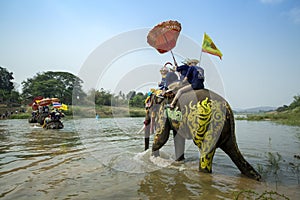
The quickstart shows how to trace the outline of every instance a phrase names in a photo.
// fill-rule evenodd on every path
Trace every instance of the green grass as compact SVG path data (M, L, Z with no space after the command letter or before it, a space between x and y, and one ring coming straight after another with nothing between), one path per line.
M27 119L31 117L31 113L20 113L18 114L14 114L10 115L9 119Z
M236 194L234 198L236 200L243 199L247 199L264 200L278 200L280 199L285 200L289 200L290 198L286 196L275 191L264 191L264 192L260 194L252 190L242 190Z
M273 121L282 124L296 126L300 126L300 109L299 107L292 110L289 110L281 112L275 112L277 111L267 113L253 114L248 114L246 120L255 121L260 121L264 120Z
M86 118L94 118L96 114L97 113L100 117L101 118L122 117L144 117L145 115L145 109L143 108L135 108L121 107L101 106L95 106L97 107L89 106L69 106L69 110L65 111L61 111L65 114L66 118L73 118L73 112L75 115L75 117ZM15 114L15 113L9 116L9 119L27 119L31 117L31 113L32 111L30 107L27 107L25 113L21 113Z

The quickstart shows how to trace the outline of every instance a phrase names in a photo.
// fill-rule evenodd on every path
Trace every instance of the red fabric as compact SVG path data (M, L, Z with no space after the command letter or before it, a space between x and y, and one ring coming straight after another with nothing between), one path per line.
M179 22L170 20L170 21L163 22L157 25L148 33L147 40L148 44L150 45L159 51L159 53L164 53L169 51L175 47L179 34L181 30L181 25Z

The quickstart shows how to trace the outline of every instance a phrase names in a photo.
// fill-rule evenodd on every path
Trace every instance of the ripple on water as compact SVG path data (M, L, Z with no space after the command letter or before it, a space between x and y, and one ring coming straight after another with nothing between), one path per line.
M299 171L296 170L299 165L299 159L294 158L294 154L300 153L299 138L299 129L283 126L278 126L268 122L260 123L236 122L238 144L243 155L256 168L259 163L266 169L269 165L267 154L279 152L282 156L277 180L273 179L274 174L270 173L264 174L265 182L257 182L242 176L237 168L226 154L218 149L215 155L212 174L198 173L199 155L198 150L191 141L186 146L185 163L174 163L174 149L172 136L161 152L161 157L155 158L151 156L151 150L143 151L144 139L142 134L136 134L142 125L143 118L136 119L102 119L98 120L90 119L64 121L65 128L61 130L46 130L29 125L27 120L8 120L0 122L0 198L7 199L65 199L69 198L80 199L114 199L118 198L137 199L165 198L167 196L171 198L233 199L233 193L245 189L250 189L260 192L271 189L288 195L292 200L299 195ZM296 164L293 172L290 163Z

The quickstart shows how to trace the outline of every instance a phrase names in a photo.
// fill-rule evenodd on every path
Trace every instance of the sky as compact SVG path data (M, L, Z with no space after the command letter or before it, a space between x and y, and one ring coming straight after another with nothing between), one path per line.
M139 0L126 1L66 0L0 0L0 65L13 73L14 79L19 90L22 82L44 71L66 71L78 76L87 82L92 80L96 89L102 88L114 91L125 82L139 83L133 89L150 87L159 77L159 68L166 61L173 61L170 52L161 55L146 43L147 31L162 21L175 20L181 23L182 29L174 51L178 64L186 57L198 57L204 60L202 64L207 73L206 80L208 89L215 88L212 82L216 80L221 94L226 98L233 108L249 108L261 106L270 106L277 107L290 104L295 96L300 94L300 59L300 0L232 0L228 1L212 0L176 1L172 0L160 1L153 0L149 1ZM202 53L200 49L204 32L208 34L223 54L222 60L215 56ZM138 80L143 72L152 78L141 84ZM88 68L91 62L100 68ZM213 67L208 66L207 62L212 63ZM157 71L147 70L152 67Z

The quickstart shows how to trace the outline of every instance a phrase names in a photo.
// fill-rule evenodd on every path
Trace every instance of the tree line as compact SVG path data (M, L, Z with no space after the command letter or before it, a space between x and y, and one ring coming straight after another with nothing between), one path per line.
M294 96L294 100L293 101L290 105L284 105L278 108L277 109L278 112L281 112L289 110L293 110L297 108L299 109L300 107L300 95L296 95L298 96Z
M6 68L0 66L0 104L4 104L10 107L25 105L31 103L34 97L38 96L49 97L58 97L64 104L72 105L72 99L77 98L81 101L94 101L96 105L115 106L126 106L128 105L132 107L144 107L144 101L148 95L140 92L132 91L126 94L121 91L117 94L112 93L109 91L102 88L99 90L91 89L89 92L85 93L82 88L83 81L78 77L68 72L56 72L50 71L38 73L31 78L27 79L21 83L22 87L22 91L21 93L17 91L13 82L13 73L8 71ZM276 109L279 112L293 109L300 106L300 95L294 96L294 101L288 106L284 105Z
M21 93L17 91L13 82L13 73L8 71L7 69L0 66L0 104L4 104L8 106L18 106L31 103L34 98L38 96L49 97L55 97L60 99L60 101L71 106L73 98L75 98L82 102L89 101L94 101L96 105L115 106L124 106L128 105L132 107L144 107L144 101L148 95L140 92L132 91L126 94L121 91L117 94L112 93L109 91L102 88L99 90L91 89L89 92L85 93L82 88L83 81L78 77L68 72L56 72L50 71L38 73L31 78L27 79L21 83L22 87L22 91Z

